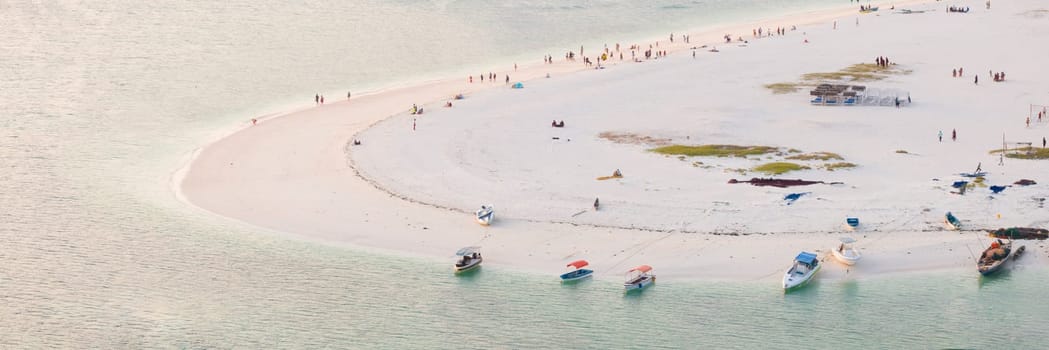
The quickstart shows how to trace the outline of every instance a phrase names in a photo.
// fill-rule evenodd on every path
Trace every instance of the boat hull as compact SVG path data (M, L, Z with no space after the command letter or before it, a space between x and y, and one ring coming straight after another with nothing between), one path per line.
M783 279L783 287L785 291L787 291L799 288L808 284L822 267L822 263L805 274L797 277L793 272L793 268L787 270Z
M460 273L468 271L475 269L481 265L483 259L478 258L468 264L461 266L457 264L453 264L453 269L455 273Z
M627 291L641 290L655 283L656 276L652 276L643 280L631 283L631 282L624 283L624 289Z
M836 260L844 264L849 265L855 265L862 256L857 252L855 250L851 250L855 256L850 256L838 250L833 250L832 254Z
M984 251L981 255L981 261L977 265L978 272L983 276L989 276L999 271L1008 261L1014 257L1015 253L1012 249L1012 245L1011 242L1002 247L1006 249L1006 253L1004 257L991 263L987 264L983 263L984 256L986 255L991 248Z
M564 282L576 281L591 277L593 274L593 270L580 269L582 270L577 270L560 275L561 281Z

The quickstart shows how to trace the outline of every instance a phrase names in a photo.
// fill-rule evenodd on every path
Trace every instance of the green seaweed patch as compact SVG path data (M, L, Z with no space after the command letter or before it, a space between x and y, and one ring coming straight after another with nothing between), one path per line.
M902 150L903 149L899 150L896 150L895 153L900 154L908 154L910 153L906 150Z
M771 175L779 175L792 171L812 169L810 167L794 163L786 162L773 162L760 165L752 169L752 171L758 172Z
M818 160L822 161L837 160L844 160L844 158L839 155L835 153L827 152L812 152L814 153L797 154L792 156L786 157L786 159L795 160L801 160L805 161L810 160Z
M991 154L995 154L1005 152L1005 157L1017 159L1049 159L1049 148L1040 148L1028 146L1026 147L1022 147L1005 150L999 149L990 151Z
M854 168L858 166L854 163L844 162L838 162L826 164L822 166L824 170L830 171L834 171L840 169L845 169Z
M765 146L747 146L725 145L702 145L698 146L670 145L651 149L650 151L661 154L668 155L697 156L720 157L743 157L766 154L776 152L778 148Z

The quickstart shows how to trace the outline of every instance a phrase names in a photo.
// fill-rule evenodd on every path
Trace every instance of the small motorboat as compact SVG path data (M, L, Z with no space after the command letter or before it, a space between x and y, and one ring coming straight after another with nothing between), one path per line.
M458 273L470 270L479 267L483 260L480 251L480 247L476 246L472 246L468 247L465 247L457 251L455 255L459 257L454 266L454 271Z
M952 230L959 230L961 226L961 222L950 212L946 212L944 220L944 224L947 229Z
M491 223L494 218L494 207L490 205L482 205L480 209L475 212L477 222L481 224L486 226L491 224Z
M857 229L860 223L859 224L859 219L856 217L847 217L845 221L845 226L844 226L846 230L853 231Z
M648 265L640 265L626 272L627 278L623 285L626 291L639 290L643 289L654 283L656 279L656 276L650 273L652 267Z
M831 252L836 260L847 265L854 265L862 256L853 244L857 241L850 237L841 237L839 246Z
M994 273L1001 269L1004 264L1013 256L1012 245L1012 241L1008 240L996 239L981 255L977 263L978 271L981 275L986 276Z
M783 287L785 292L804 285L811 280L816 273L820 270L822 265L819 262L816 254L807 252L801 252L794 260L793 265L786 272L783 279Z
M562 282L575 281L590 277L593 275L593 271L588 269L584 269L582 268L588 266L588 262L585 260L577 260L566 265L566 267L572 268L572 270L566 273L560 275Z

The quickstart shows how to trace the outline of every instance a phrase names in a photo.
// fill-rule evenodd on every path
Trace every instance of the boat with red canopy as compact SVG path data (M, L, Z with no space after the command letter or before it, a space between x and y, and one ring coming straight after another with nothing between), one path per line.
M642 289L654 283L656 278L655 274L651 274L652 267L648 265L640 265L626 272L627 278L624 284L624 288L628 291Z
M566 267L574 269L566 273L560 275L562 282L574 281L593 276L593 271L588 269L583 268L590 264L585 260L578 260L570 263L566 265Z

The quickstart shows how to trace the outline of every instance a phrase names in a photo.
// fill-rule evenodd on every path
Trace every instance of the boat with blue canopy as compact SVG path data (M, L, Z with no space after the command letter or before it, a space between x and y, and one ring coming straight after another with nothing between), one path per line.
M814 276L822 267L816 254L807 252L801 252L794 260L793 265L786 272L783 279L783 289L790 290L804 285L811 280Z

